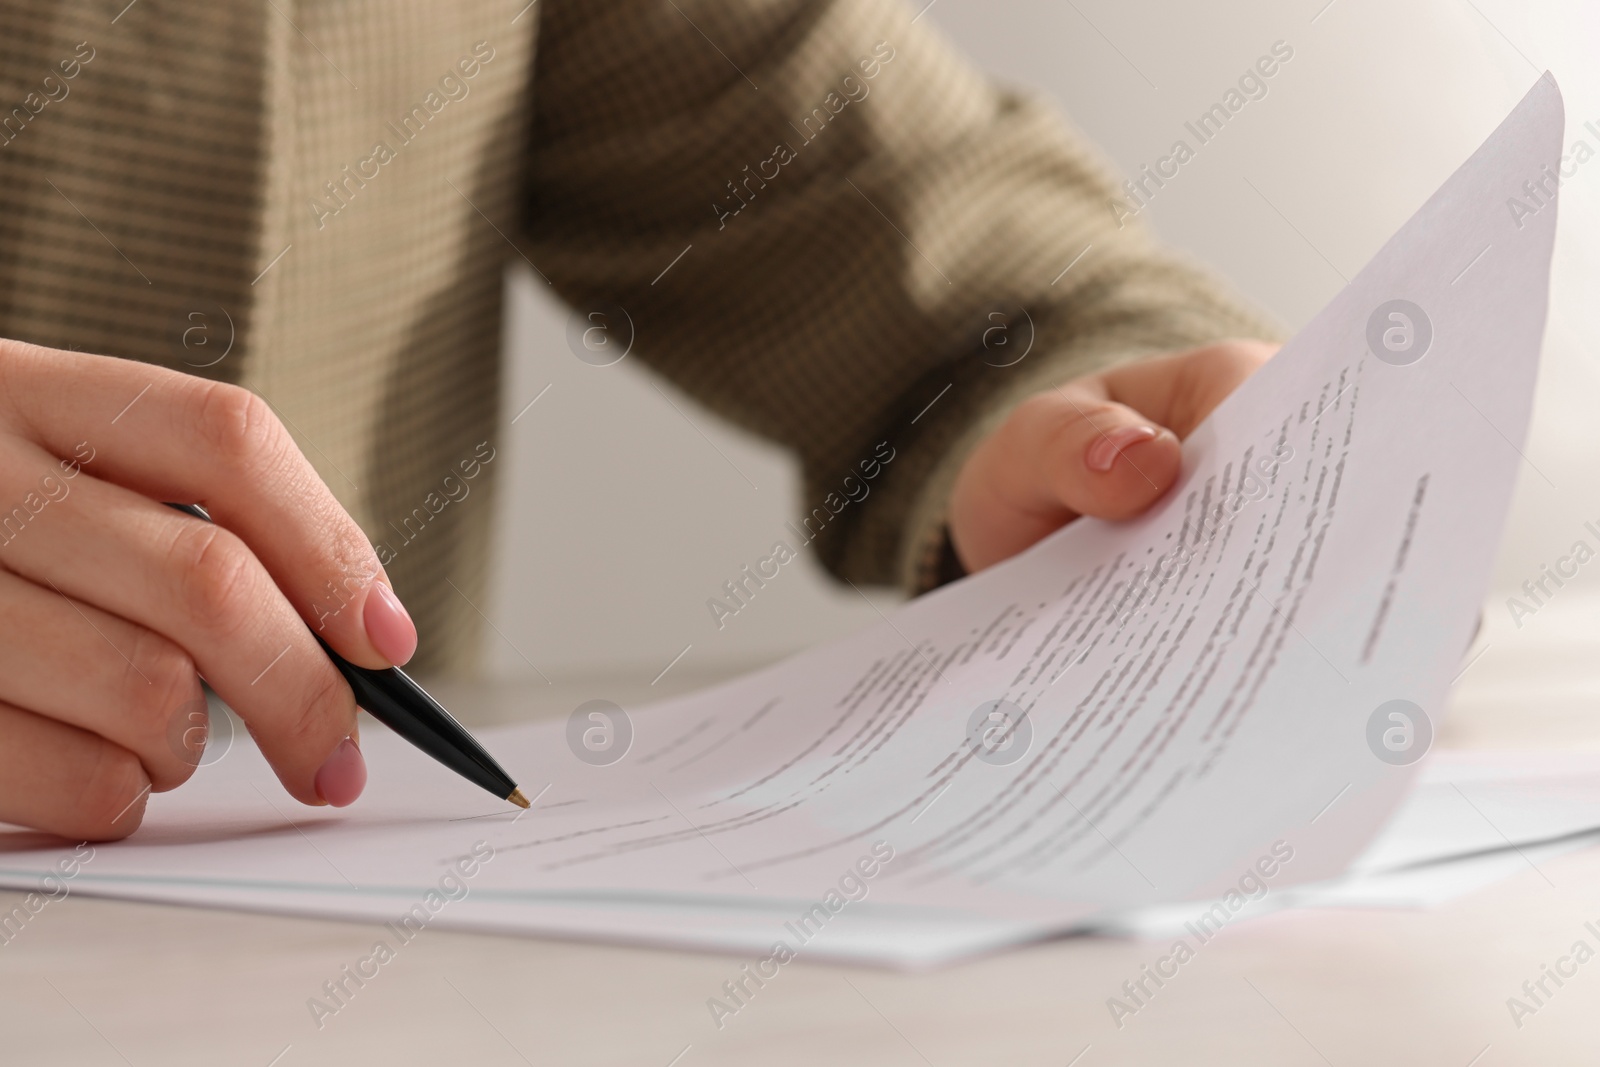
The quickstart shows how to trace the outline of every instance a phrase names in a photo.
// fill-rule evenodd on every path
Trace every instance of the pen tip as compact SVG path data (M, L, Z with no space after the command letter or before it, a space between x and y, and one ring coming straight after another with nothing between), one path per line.
M509 802L523 809L527 809L531 806L530 802L520 789L516 787L506 799Z

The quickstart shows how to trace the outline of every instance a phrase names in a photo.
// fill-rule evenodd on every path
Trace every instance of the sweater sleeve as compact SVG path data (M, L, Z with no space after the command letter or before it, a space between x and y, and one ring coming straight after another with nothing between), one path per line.
M1036 100L993 86L900 0L543 0L523 247L541 274L582 314L604 307L625 309L634 355L717 413L794 451L803 466L802 523L826 567L840 578L923 590L937 583L947 498L963 459L1019 402L1034 392L1113 364L1233 336L1273 337L1274 328L1243 308L1206 274L1158 247L1116 202L1106 170L1060 117Z

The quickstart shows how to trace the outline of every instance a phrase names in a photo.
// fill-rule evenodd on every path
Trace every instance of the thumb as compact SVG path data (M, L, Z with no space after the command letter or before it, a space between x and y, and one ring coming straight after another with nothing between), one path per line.
M1006 421L973 452L958 477L949 508L952 543L966 568L973 572L1021 551L1081 515L1119 521L1140 514L1166 492L1178 477L1182 452L1175 434L1134 409L1107 399L1103 393L1074 384L1034 396L1018 407Z

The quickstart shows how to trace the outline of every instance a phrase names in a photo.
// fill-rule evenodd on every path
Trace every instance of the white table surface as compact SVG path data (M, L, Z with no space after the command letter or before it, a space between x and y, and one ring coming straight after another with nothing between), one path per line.
M1414 1065L1589 1064L1600 1062L1600 957L1587 963L1518 1028L1505 1002L1581 937L1600 947L1583 922L1600 923L1600 848L1573 853L1432 911L1316 911L1283 913L1227 928L1119 1030L1105 1005L1166 943L1099 939L1057 940L919 975L826 965L796 959L718 1031L705 1004L744 961L734 957L427 930L318 1029L306 1004L326 980L371 949L376 925L296 919L70 897L48 906L0 951L0 1065L400 1065L635 1064L644 1067L768 1064L988 1064L1099 1067L1112 1064ZM1585 638L1531 652L1490 650L1465 679L1439 743L1459 747L1600 747L1600 681ZM592 686L438 686L447 703L477 724L565 712L582 700L603 695L626 703L656 687L616 680L603 692ZM0 892L0 910L9 910L21 895ZM676 689L701 682L685 673Z

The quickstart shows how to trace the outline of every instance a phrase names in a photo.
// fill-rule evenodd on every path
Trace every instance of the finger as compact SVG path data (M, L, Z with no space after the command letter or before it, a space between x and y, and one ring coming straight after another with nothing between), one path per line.
M136 755L90 732L0 702L0 821L38 829L76 840L106 840L124 838L139 826L151 788Z
M203 504L216 522L243 539L305 621L350 661L371 668L408 661L416 645L415 627L392 591L370 543L303 456L266 402L247 390L133 362L0 341L0 413L51 453L154 500Z
M1173 433L1129 407L1110 400L1098 380L1087 379L1038 395L1023 403L975 452L964 467L951 496L951 536L967 570L976 570L1017 553L1082 514L1117 521L1137 515L1162 495L1177 480L1182 452ZM962 521L975 516L988 516L988 521Z
M1217 406L1271 357L1279 346L1262 341L1241 339L1215 343L1180 353L1121 365L1096 376L1109 399L1132 408L1175 433L1180 440L1186 438Z
M160 636L88 604L74 602L65 595L39 587L8 572L0 574L0 700L95 734L137 757L154 792L173 788L189 778L198 762L199 748L190 745L185 712L204 705L204 696L194 663L181 648Z
M287 790L302 802L314 804L337 798L319 790L318 774L354 729L355 707L351 691L267 571L238 536L81 471L73 480L70 495L43 508L18 535L0 545L0 564L40 586L51 588L169 638L190 656L201 674L246 723ZM37 447L13 438L0 454L0 488L12 495L11 472L30 465L11 456Z
M1086 515L1118 521L1140 513L1164 493L1176 480L1182 455L1172 431L1130 407L1109 399L1093 382L1064 386L1043 394L1021 407L1009 426L1019 439L1007 449L1017 460L1000 473L1000 481L1017 507L1053 517Z

